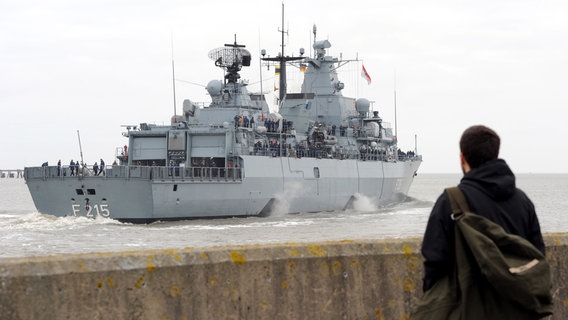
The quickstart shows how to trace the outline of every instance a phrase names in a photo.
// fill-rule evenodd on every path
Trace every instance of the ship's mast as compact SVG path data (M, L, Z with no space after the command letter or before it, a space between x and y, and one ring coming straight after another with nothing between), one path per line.
M174 61L173 35L172 33L171 40L171 52L172 58L171 56L172 64L172 72L173 92L173 99L174 115L177 115L176 100L176 91L175 74Z
M79 143L80 152L81 164L81 169L83 166L83 155L80 136L79 130L77 130L78 141Z
M395 136L398 140L397 125L397 109L396 90L396 72L395 70L394 77L394 93L393 91L394 97L394 112L395 132Z
M282 3L282 29L277 31L281 33L281 46L282 50L280 54L276 57L272 58L262 58L263 61L269 61L278 62L280 67L279 84L280 85L279 90L279 104L283 101L286 95L287 91L286 86L287 86L286 81L286 65L288 61L292 61L299 60L303 59L303 57L286 57L284 53L285 49L284 39L284 35L288 33L284 29L284 3Z
M284 3L282 3L282 29L278 31L281 33L281 55L282 59L280 61L280 75L279 79L280 87L280 93L279 98L282 102L286 94L286 85L287 87L286 78L286 63L284 59L285 55L284 33L288 33L284 30Z

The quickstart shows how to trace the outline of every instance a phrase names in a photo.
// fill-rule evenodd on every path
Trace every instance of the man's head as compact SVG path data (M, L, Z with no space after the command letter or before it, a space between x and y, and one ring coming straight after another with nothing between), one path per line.
M462 166L464 173L487 162L498 158L500 145L500 139L496 132L486 126L480 125L476 125L470 127L464 131L460 140L460 149L462 161Z

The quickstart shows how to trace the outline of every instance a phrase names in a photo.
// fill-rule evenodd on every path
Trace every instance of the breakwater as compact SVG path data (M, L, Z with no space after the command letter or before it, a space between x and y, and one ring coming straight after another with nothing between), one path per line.
M407 319L416 300L421 294L422 269L419 238L401 239L342 241L311 243L285 243L269 245L227 246L218 247L67 255L0 259L0 318L5 319ZM565 287L568 273L568 234L546 234L547 258L553 267L555 314L552 319L568 319L568 291Z

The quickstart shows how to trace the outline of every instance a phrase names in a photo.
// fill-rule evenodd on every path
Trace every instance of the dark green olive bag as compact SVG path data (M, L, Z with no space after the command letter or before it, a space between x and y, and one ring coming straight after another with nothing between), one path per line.
M455 222L456 264L452 274L442 279L426 292L411 315L411 319L516 319L539 319L552 313L551 278L551 269L543 254L527 240L519 236L506 233L502 227L486 218L471 212L463 193L455 187L446 189L450 199L452 208L452 218Z

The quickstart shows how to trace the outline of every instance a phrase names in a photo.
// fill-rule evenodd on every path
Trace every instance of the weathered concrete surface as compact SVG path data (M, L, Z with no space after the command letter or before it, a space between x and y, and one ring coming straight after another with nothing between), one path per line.
M407 319L414 303L421 294L422 265L419 251L421 238L408 239L366 240L317 243L290 243L271 245L222 247L73 255L10 259L0 259L0 319ZM568 251L568 234L548 234L546 238L548 257L554 271L555 319L568 319L567 263Z

